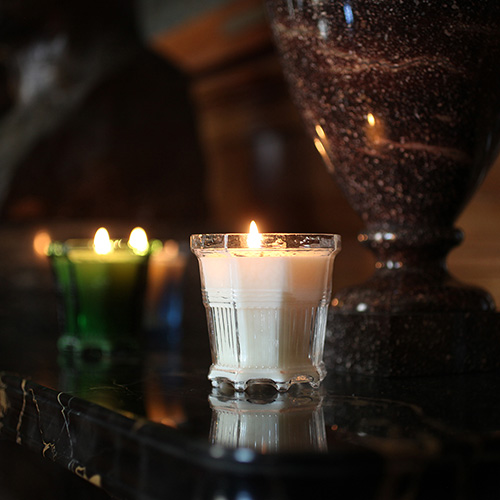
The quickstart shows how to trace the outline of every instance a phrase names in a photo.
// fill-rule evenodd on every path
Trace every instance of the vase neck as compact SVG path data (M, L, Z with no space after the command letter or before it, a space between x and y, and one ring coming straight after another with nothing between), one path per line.
M435 227L420 228L410 227L387 227L368 226L366 230L359 233L358 238L362 245L370 249L376 256L376 269L397 270L403 268L407 270L413 269L420 272L431 272L446 271L446 257L450 250L463 240L463 234L461 230L451 227Z

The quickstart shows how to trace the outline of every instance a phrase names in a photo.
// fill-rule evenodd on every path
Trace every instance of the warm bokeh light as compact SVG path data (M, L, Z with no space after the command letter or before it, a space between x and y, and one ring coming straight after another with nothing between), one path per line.
M178 257L179 255L179 244L177 241L173 240L167 240L164 245L163 248L163 252L166 258L170 259L174 259Z
M325 133L322 127L318 124L315 127L316 134L317 134L323 141L326 137Z
M326 156L326 151L323 145L319 139L315 138L314 141L315 146L318 151L321 155L322 157Z
M109 254L112 250L112 243L109 237L108 231L103 227L98 229L95 235L94 240L94 250L97 254L102 255Z
M250 248L260 248L261 246L261 241L262 237L258 230L257 224L253 220L250 225L249 233L247 237L247 246Z
M149 244L146 232L140 227L135 227L131 232L129 239L128 244L136 254L137 253L141 254L147 252L148 248L149 248Z
M372 146L380 146L387 145L387 135L386 137L384 122L380 116L376 117L373 113L368 113L365 118L366 118L366 124L364 128L367 142Z
M330 159L324 146L320 139L316 138L314 138L314 144L317 150L320 154L329 172L332 173L334 172L334 166Z
M40 230L35 236L33 242L33 248L36 254L42 257L46 257L47 253L49 247L51 242L51 238L48 232L44 230Z

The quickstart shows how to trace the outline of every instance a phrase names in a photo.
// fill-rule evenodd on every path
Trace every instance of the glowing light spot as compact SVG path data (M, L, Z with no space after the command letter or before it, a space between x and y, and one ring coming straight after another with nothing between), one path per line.
M34 238L33 243L33 248L36 254L40 256L45 257L46 256L51 242L51 238L48 232L42 230L37 233Z
M320 37L325 40L328 38L329 33L329 29L328 22L324 19L320 19L317 24L319 32Z
M318 151L322 156L326 155L326 151L323 145L319 139L315 138L314 141L315 146Z
M95 235L94 240L94 250L97 254L102 255L109 254L112 250L112 243L109 237L108 231L103 227L98 229Z
M346 2L343 7L344 15L345 20L348 27L351 27L354 21L354 16L353 12L352 7L349 3Z
M259 233L257 225L253 220L250 225L249 233L247 236L247 246L250 248L260 248L261 246L262 235Z
M334 172L334 166L329 157L324 146L319 138L314 138L314 144L317 150L320 154L327 168L331 173Z
M163 251L166 258L173 259L177 258L179 255L179 251L180 251L178 242L174 240L167 240L164 245L163 247Z
M371 127L374 127L376 123L376 120L373 114L369 112L366 118L368 123Z
M322 127L318 124L315 127L316 134L317 134L323 141L326 137L325 133Z
M148 239L145 231L140 227L135 227L131 232L128 243L129 246L135 253L142 254L146 253L149 247Z
M255 454L251 449L243 448L238 448L234 453L234 458L239 462L245 463L249 463L253 461L255 458Z

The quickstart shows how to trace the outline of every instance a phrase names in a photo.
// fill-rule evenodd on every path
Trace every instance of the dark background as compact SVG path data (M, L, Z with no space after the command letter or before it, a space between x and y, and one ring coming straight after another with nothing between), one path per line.
M362 225L323 166L321 159L305 132L287 91L266 21L263 6L259 0L216 0L195 2L147 0L135 3L131 0L0 0L0 351L43 339L55 348L58 333L53 282L47 260L33 252L33 239L40 230L47 231L53 239L91 238L98 227L106 225L112 237L126 237L133 227L140 224L153 238L175 238L185 243L192 232L245 232L254 218L263 232L335 232L343 236L343 251L336 260L335 289L367 279L373 264L371 257L355 240ZM497 219L500 208L500 169L497 163L457 224L467 233L465 243L449 257L452 272L465 281L487 288L500 304L500 238ZM191 328L203 317L194 257L188 262L185 324L186 342L208 343L205 331ZM46 478L58 473L38 463L38 457L26 462ZM64 493L74 481L65 477L49 484ZM13 474L0 474L1 489L18 482ZM1 444L0 457L27 453ZM43 360L37 360L43 382ZM35 498L24 491L19 498Z

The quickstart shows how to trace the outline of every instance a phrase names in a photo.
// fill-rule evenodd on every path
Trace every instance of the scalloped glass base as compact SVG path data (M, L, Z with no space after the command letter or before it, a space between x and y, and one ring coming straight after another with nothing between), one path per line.
M275 368L234 368L212 365L209 372L208 377L214 387L219 387L225 383L229 384L234 387L235 391L242 392L254 385L270 385L280 392L288 391L293 384L308 384L313 388L319 388L321 381L326 377L326 370L323 362L318 367L310 366L298 367L285 369L277 367Z

